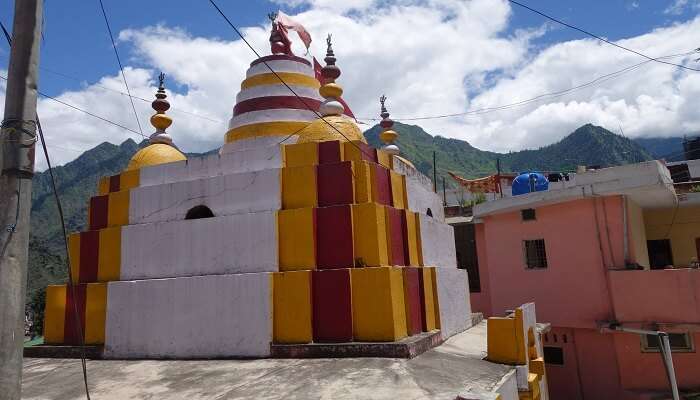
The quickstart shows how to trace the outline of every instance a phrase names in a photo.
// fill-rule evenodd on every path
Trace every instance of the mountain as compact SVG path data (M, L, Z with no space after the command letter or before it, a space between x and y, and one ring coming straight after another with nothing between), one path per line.
M603 128L588 124L578 129L557 143L537 149L501 154L477 149L465 141L430 135L418 126L395 123L394 129L399 133L398 143L404 157L412 161L421 172L432 178L432 153L436 154L439 176L446 176L445 171L452 171L467 177L485 176L496 172L496 160L500 159L503 172L531 169L552 171L573 169L578 165L596 165L607 166L647 160L652 157L638 144ZM64 244L51 184L49 172L36 173L33 182L29 274L27 297L40 313L44 286L65 280ZM119 145L103 143L84 153L73 161L54 169L68 232L80 231L86 224L88 198L96 193L99 177L116 174L123 170L140 145L130 139ZM368 142L375 147L380 146L378 125L364 132ZM191 158L202 154L190 153Z
M666 138L638 138L633 141L646 149L655 159L665 159L668 161L679 161L684 160L683 139L682 137L670 137Z
M404 157L412 161L418 170L432 178L432 152L435 151L439 175L444 175L444 171L452 171L470 178L489 175L496 172L496 160L500 159L502 172L517 172L525 170L554 171L574 170L578 165L589 165L610 166L643 161L652 159L651 155L640 145L622 136L609 131L601 127L588 124L579 128L558 142L538 149L520 151L503 154L479 150L465 141L429 135L419 126L403 124L396 122L393 129L399 133L397 143ZM374 126L365 133L368 142L375 147L381 145L378 136L380 130L379 126Z

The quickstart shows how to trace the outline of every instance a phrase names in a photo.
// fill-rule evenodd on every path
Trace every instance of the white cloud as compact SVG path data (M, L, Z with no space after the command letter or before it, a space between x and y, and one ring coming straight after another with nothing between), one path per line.
M379 110L378 97L386 92L390 111L395 118L457 113L502 105L582 84L598 76L643 61L640 57L592 40L577 40L536 49L531 46L532 38L546 33L546 25L508 34L511 9L505 0L454 0L394 1L350 0L342 2L323 0L291 0L292 5L305 5L305 11L293 16L305 25L315 39L310 52L321 59L325 51L324 36L333 32L335 54L343 73L339 80L345 89L345 98L359 117L376 117ZM630 73L571 94L504 111L446 119L415 121L431 133L468 140L478 148L501 151L536 147L556 141L584 123L593 122L615 130L621 124L628 136L669 136L700 131L700 111L691 102L700 95L700 75L651 62ZM144 67L125 69L133 93L145 99L154 98L156 73L165 71L174 125L168 129L184 151L204 151L221 145L235 98L249 64L255 57L242 41L191 36L184 28L161 25L124 30L120 34L121 47L132 46L132 63ZM106 140L116 144L134 135L42 98L38 107L50 143L62 147L51 149L59 165L77 156L76 150L86 150ZM59 95L60 99L135 129L135 123L128 98L97 86L123 90L123 84L117 70L94 85ZM620 43L654 56L685 52L689 43L700 43L700 18L625 40ZM262 17L259 25L242 29L248 40L262 53L269 54L269 23ZM148 119L152 113L148 102L136 101L145 135L152 131ZM203 115L221 122L198 118L177 110ZM305 53L296 42L294 49L299 54ZM340 11L332 5L345 4Z

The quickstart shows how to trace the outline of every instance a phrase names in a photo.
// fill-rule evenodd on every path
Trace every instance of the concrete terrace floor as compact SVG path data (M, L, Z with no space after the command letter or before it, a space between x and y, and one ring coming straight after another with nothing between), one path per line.
M491 390L512 367L483 361L486 354L486 321L451 338L442 345L410 360L381 358L310 359L206 360L191 361L171 360L87 360L88 380L92 398L96 400L113 399L335 399L453 399L461 392L471 389ZM28 359L24 361L23 380L23 398L64 400L85 398L84 394L80 361L73 359Z

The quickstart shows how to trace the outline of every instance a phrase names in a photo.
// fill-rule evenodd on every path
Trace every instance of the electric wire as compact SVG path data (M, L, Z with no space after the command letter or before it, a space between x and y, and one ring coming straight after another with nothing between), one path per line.
M344 138L362 153L371 158L373 155L368 153L355 143L350 140L345 134L327 120L321 114L308 104L306 102L303 98L296 93L292 87L288 85L268 63L264 59L262 62L275 76L308 110L312 112L320 119ZM259 59L261 59L261 56L242 34L213 0L208 0L209 2L224 19L228 24ZM378 159L378 164L390 169L390 166L382 165Z
M608 40L600 36L562 21L543 12L537 10L527 5L515 0L507 0L511 3L519 6L537 14L556 23L577 31L613 46L640 56L652 61L661 63L692 71L700 72L700 69L693 68L683 65L664 61L659 58L653 58L640 52Z
M102 0L98 0L104 19L114 51L121 73L124 83L134 114L138 127L139 131L143 136L143 132L133 99L130 93L130 90L125 76L123 67L120 58L112 32L105 9Z
M42 128L38 114L36 112L36 125L41 141L43 152L45 156L50 177L53 192L56 202L62 229L68 276L68 285L71 291L72 298L76 299L75 287L72 278L70 263L70 254L68 250L67 233L62 205L58 192L55 178ZM77 316L79 315L77 305L77 301L73 301L75 330L79 333L80 343L81 366L85 390L86 398L90 400L87 372L85 350L84 332ZM2 24L0 23L9 46L12 47L12 37ZM19 200L18 198L17 213L19 217ZM2 77L6 82L7 78Z
M397 121L412 121L438 119L472 115L480 115L522 106L547 98L557 98L576 91L616 78L621 75L631 72L652 61L647 60L610 73L599 76L590 81L562 90L541 94L531 98L503 105L483 108L464 112L447 114L442 114L430 116L412 117L402 118L400 117L392 118ZM691 51L659 57L658 59L669 59L686 56L700 51L700 49L696 49ZM358 117L358 119L369 121L376 121L380 120L379 118L369 117L370 118Z
M67 230L65 224L65 219L61 202L57 187L52 165L51 164L46 142L38 114L36 115L37 125L44 155L47 163L47 167L50 177L53 192L56 202L62 230L66 260L68 280L68 286L74 301L72 301L74 309L73 311L75 328L79 335L80 343L81 366L85 391L86 398L90 400L90 396L88 382L85 348L85 337L83 328L78 317L79 314L77 306L75 286L72 275L70 259L70 253L68 247Z

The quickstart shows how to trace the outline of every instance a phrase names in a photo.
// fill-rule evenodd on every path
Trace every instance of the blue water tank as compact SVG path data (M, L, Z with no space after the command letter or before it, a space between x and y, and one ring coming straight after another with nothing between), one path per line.
M548 179L543 174L535 172L523 172L513 180L512 189L512 195L515 196L537 191L544 191L548 190Z

